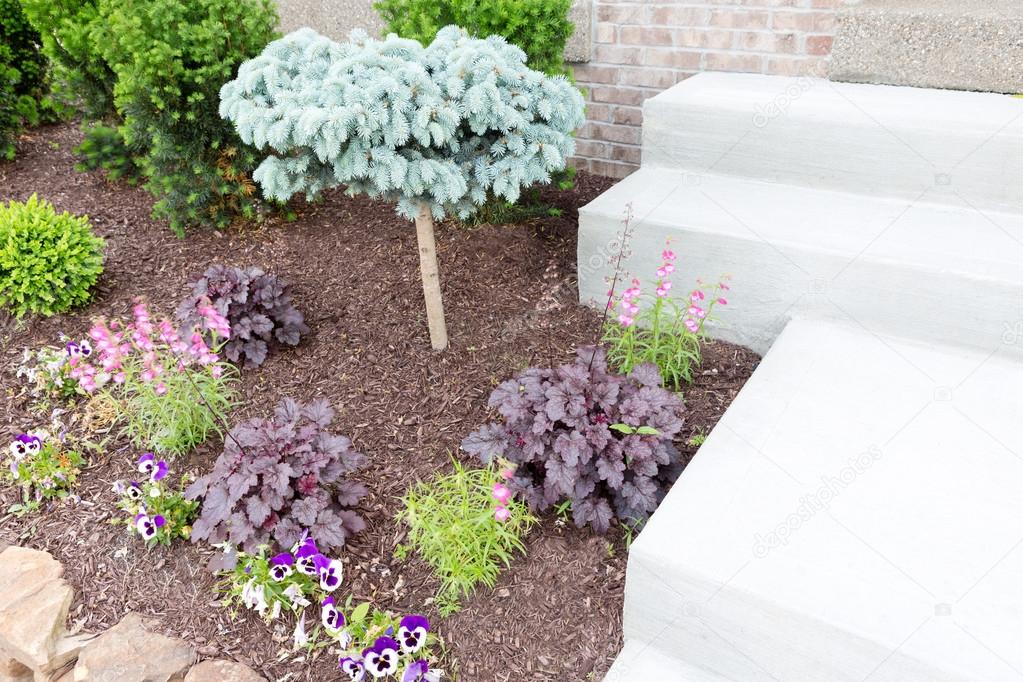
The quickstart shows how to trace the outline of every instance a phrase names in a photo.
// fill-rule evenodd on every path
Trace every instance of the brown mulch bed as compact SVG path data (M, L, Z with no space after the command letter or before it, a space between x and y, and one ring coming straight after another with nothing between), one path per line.
M40 424L28 413L29 401L13 374L23 348L55 343L59 334L82 335L92 315L128 315L133 297L145 296L159 312L172 313L188 282L213 262L258 266L287 278L312 330L298 348L274 352L263 367L242 373L242 402L233 419L268 414L282 397L329 399L338 411L335 430L351 437L369 461L358 477L371 491L361 506L369 527L344 550L345 590L393 611L429 613L446 641L460 679L475 682L518 680L600 680L622 644L621 615L626 559L625 539L616 531L603 538L547 518L527 539L527 552L503 573L495 590L481 590L454 616L439 620L430 602L438 583L419 559L397 562L391 555L403 532L392 522L405 488L447 467L463 436L487 418L486 398L497 383L529 365L557 363L570 357L573 347L593 342L599 315L576 304L575 245L577 209L614 183L609 179L580 173L575 191L544 193L563 215L516 226L438 226L438 244L451 348L440 355L430 350L422 301L414 230L387 205L332 192L323 202L303 206L295 223L276 222L219 233L197 229L182 240L150 217L151 197L143 190L74 171L72 151L81 137L74 124L37 129L21 141L16 162L0 163L0 200L25 199L35 191L62 209L89 216L108 244L106 269L92 305L72 315L19 322L0 320L4 420L0 438ZM213 578L204 568L209 549L187 544L148 551L109 521L117 514L111 482L131 476L138 452L114 437L102 455L95 457L80 478L80 503L59 505L23 519L3 514L17 496L0 488L0 540L48 550L61 560L77 595L70 617L72 624L93 632L111 626L130 610L152 617L162 630L196 644L203 656L227 656L255 666L271 679L339 679L331 656L297 664L289 650L291 630L274 632L252 615L234 620L217 603ZM760 360L753 352L724 343L707 346L704 367L687 394L687 435L709 431ZM220 442L210 441L173 469L207 469L219 452Z

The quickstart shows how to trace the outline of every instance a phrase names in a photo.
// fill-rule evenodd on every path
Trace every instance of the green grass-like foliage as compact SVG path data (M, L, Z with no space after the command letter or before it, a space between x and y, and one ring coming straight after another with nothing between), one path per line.
M471 594L480 583L492 589L502 568L509 565L515 553L526 551L521 539L536 521L523 503L510 499L506 505L510 513L508 520L502 522L495 518L496 502L492 496L493 485L500 480L495 465L480 469L467 469L455 460L453 472L416 485L403 497L403 508L396 517L409 528L407 544L398 546L396 553L402 559L410 549L418 553L432 568L441 581L437 603L443 616L458 610L460 598Z
M180 234L188 227L205 223L222 229L238 217L255 218L258 197L249 176L257 161L252 151L241 145L231 125L218 116L220 86L233 77L241 63L260 52L276 35L277 13L271 0L99 0L100 21L91 36L115 76L114 103L124 120L121 130L129 148L141 150L140 164L147 179L146 188L157 197L153 215L169 220L171 227Z
M387 31L427 44L433 41L440 29L448 25L458 25L479 38L497 34L526 52L530 68L552 75L568 75L563 56L566 44L575 28L567 16L571 6L571 0L382 0L374 5L387 24Z
M74 216L67 212L57 213L52 204L33 195L26 203L12 201L6 206L0 206L0 306L9 309L17 318L31 312L49 316L64 312L89 301L90 292L103 270L104 240L93 233L88 217Z

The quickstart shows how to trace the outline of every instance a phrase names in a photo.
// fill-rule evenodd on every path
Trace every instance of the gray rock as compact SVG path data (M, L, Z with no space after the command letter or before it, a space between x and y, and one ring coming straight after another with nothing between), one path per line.
M195 659L195 651L181 640L150 632L139 614L129 613L119 623L91 641L81 651L74 669L74 682L177 682L182 680Z
M47 553L19 547L9 547L0 554L0 649L26 666L34 670L46 672L50 670L50 662L55 657L57 645L64 631L67 614L73 598L72 588L61 578L63 567Z
M266 682L265 678L246 666L235 661L223 660L208 660L198 664L191 669L186 676L184 682Z

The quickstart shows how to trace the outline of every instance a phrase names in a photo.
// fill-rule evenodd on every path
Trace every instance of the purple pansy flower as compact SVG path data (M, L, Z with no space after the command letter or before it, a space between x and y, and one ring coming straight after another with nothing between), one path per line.
M165 460L161 460L156 463L156 466L151 475L151 480L155 482L159 481L166 477L168 473L168 466Z
M429 622L427 618L421 615L414 614L406 616L400 621L398 629L398 639L401 645L402 651L407 654L415 653L425 646L429 629Z
M166 522L163 516L157 515L151 518L143 512L134 516L134 527L143 539L147 541L156 536L158 529L164 526Z
M138 500L143 498L144 494L140 484L136 481L131 481L130 484L125 487L124 494L131 500Z
M392 675L397 672L399 663L399 644L389 637L380 637L374 643L372 647L366 649L362 652L364 667L372 676L378 678Z
M158 481L166 477L168 470L168 466L165 460L156 460L154 453L145 453L138 459L137 468L139 472L149 476L152 481Z
M338 667L348 676L349 682L362 682L365 677L365 668L363 662L354 658L345 656L339 659Z
M402 682L427 682L428 680L437 679L437 675L430 675L429 666L426 660L420 659L409 664L402 677Z
M27 456L36 454L41 450L42 444L42 439L38 436L23 433L16 437L9 447L11 453L15 460L19 461Z
M306 575L317 575L318 571L317 563L317 557L321 556L312 538L307 538L300 543L295 551L296 565L298 571Z
M269 573L274 581L279 582L285 579L291 574L293 565L295 561L294 557L290 553L284 552L275 556L270 559L270 566Z
M320 581L321 588L328 592L332 592L340 586L343 573L343 565L341 561L337 559L329 560L322 555L319 555L315 562Z
M66 352L69 358L89 357L92 353L92 347L88 340L83 339L78 342L70 341L66 344Z
M332 596L327 596L321 603L321 616L322 622L325 628L331 631L335 631L339 630L344 626L346 622L344 617L340 610L336 608L335 601Z

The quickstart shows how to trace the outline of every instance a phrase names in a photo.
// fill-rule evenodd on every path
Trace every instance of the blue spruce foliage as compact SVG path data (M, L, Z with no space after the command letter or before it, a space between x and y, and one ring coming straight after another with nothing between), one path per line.
M242 64L236 78L222 87L220 115L232 121L243 141L270 153L253 175L267 197L284 201L302 191L311 199L326 188L344 184L350 194L364 193L396 203L399 214L414 219L422 202L430 206L436 220L451 214L466 219L492 194L514 202L523 187L550 181L551 173L561 170L574 152L573 131L584 123L584 102L578 90L565 78L527 69L524 52L498 36L477 40L455 25L443 28L428 47L392 34L382 41L371 39L361 30L353 31L347 43L337 43L305 27L269 44L261 55Z

